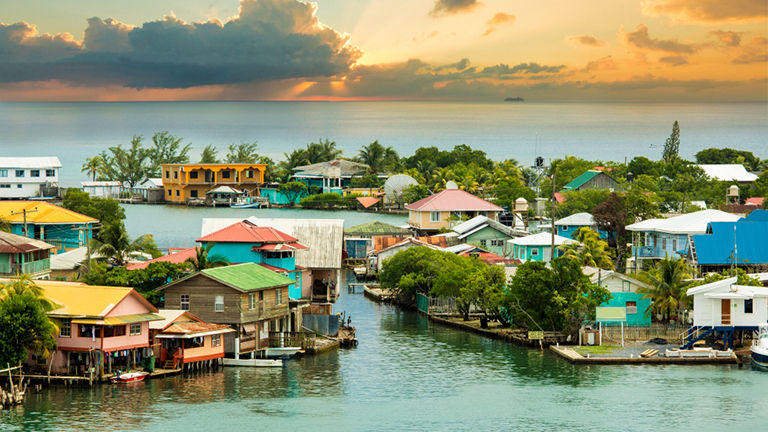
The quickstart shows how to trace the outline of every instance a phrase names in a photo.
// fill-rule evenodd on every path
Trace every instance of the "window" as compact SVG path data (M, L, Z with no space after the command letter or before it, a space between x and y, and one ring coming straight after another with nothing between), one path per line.
M109 337L124 336L126 333L126 325L122 325L118 326L103 326L103 334L105 338Z
M535 249L531 249L531 256L538 256L539 254L539 249L537 248L533 248Z
M221 346L221 334L215 334L211 336L211 345L212 347Z
M636 314L637 312L637 308L636 301L627 301L626 304L626 313L627 315L632 314Z
M83 324L79 325L79 336L82 337L95 338L99 332L96 331L95 326L91 325L88 325Z
M8 177L8 171L7 169L4 169L0 170L0 177Z
M569 227L568 229L568 226L561 226L561 231L564 232L568 231Z
M183 310L190 310L190 296L186 294L182 294L180 297L180 309Z
M198 177L198 172L196 171L191 171L189 174L190 179L197 179Z
M622 292L629 292L630 290L630 282L628 281L622 281Z
M60 336L63 337L71 337L71 320L69 319L62 319L61 321L60 332Z
M55 177L56 175L55 169L46 169L45 173L46 177Z
M199 197L198 196L198 191L196 190L191 190L190 193L190 197L195 198Z
M179 197L180 195L180 190L176 190L176 196Z
M11 188L11 185L9 184L0 184L0 188Z
M173 176L174 179L178 179L178 171L174 171Z
M249 293L249 299L248 297L249 305L249 310L251 310L255 309L255 304L256 302L255 297L255 293Z
M221 173L221 177L226 179L230 178L230 172L228 171L222 171Z
M17 184L17 188L21 188L24 186L21 184Z
M172 196L172 190L168 189L168 196Z
M141 335L141 323L132 323L134 324L130 324L130 335L133 336L137 335Z
M214 299L215 299L214 311L218 312L223 312L224 310L224 297L221 295L216 295Z
M677 239L672 239L672 247L673 251L677 251L678 250L677 247Z
M276 295L276 303L274 304L278 305L282 304L282 289L278 289L275 291Z
M667 244L666 240L667 240L666 238L662 238L662 249L666 250L666 242Z
M440 222L440 212L432 211L434 212L430 212L430 222Z
M18 177L24 177L25 175L25 174L24 170L15 170L15 176Z
M254 171L252 170L247 170L246 173L246 178L253 178L254 176Z
M482 247L486 247L487 245L487 240L480 240L480 244Z
M747 314L752 314L753 312L753 299L745 299L744 302L744 313Z
M40 170L30 170L30 177L40 177Z
M170 172L171 171L167 170L165 172L165 178L170 178Z

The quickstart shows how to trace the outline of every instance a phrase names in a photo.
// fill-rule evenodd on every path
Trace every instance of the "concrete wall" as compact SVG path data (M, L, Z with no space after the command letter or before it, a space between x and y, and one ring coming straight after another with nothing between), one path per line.
M626 325L631 326L638 326L647 327L651 325L651 315L646 313L651 304L651 298L642 299L642 294L630 292L614 292L612 295L612 299L605 303L601 304L601 306L619 307L627 307L627 302L635 302L636 306L636 313L627 313L627 320Z
M331 336L338 334L339 328L339 317L336 315L303 315L302 319L303 321L303 327L313 332L324 335Z

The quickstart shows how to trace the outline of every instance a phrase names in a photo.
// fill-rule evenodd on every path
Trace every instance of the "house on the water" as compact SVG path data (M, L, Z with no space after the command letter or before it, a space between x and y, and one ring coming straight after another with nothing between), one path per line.
M391 244L387 244L380 249L374 250L371 254L373 261L372 265L377 271L381 271L385 261L401 251L414 247L421 246L430 248L436 250L441 250L448 245L444 237L430 237L430 239L439 239L441 242L428 241L422 237L409 237L401 238L389 237L395 241ZM388 239L386 237L381 239Z
M706 234L708 225L712 222L736 222L740 216L713 209L708 209L664 219L649 219L626 226L627 230L633 233L632 254L627 263L627 268L642 268L642 261L664 259L665 257L676 258L688 256L692 236L696 234Z
M284 332L295 331L300 328L300 318L289 312L289 302L288 287L296 281L255 263L246 263L202 270L159 288L165 294L165 308L186 311L207 322L228 325L237 332L225 334L224 339L225 352L237 358L244 354L253 357L257 351L268 348L270 332Z
M722 340L724 346L733 348L734 335L738 332L748 333L757 331L760 324L765 324L768 320L768 288L737 285L737 276L692 288L687 290L687 295L693 297L693 325L687 335L686 347L690 347L695 342L713 334L717 338Z
M10 223L12 233L22 235L43 241L54 246L54 253L62 252L85 246L88 240L93 237L93 227L100 221L96 219L47 202L37 201L0 201L0 218Z
M648 312L652 302L650 298L642 298L646 295L637 291L640 289L649 289L649 285L627 275L610 270L600 270L596 269L590 278L592 283L606 288L611 294L612 298L599 306L618 307L626 307L626 325L647 327L651 325L651 314Z
M90 197L107 198L115 199L119 198L122 187L122 183L118 181L83 181L81 184L81 190L89 194Z
M352 177L363 177L369 169L369 165L350 161L349 160L335 160L296 167L292 169L293 172L290 180L304 182L310 188L314 187L319 188L320 193L337 193L343 196L343 189L350 188Z
M49 314L59 329L56 338L57 348L50 360L52 364L38 365L46 368L50 366L52 373L81 376L93 367L98 376L112 373L118 369L123 371L139 367L142 358L152 355L149 343L149 322L164 319L157 314L158 310L131 287L91 286L80 283L56 281L34 281L42 288L45 297L60 307Z
M196 365L218 365L225 355L223 338L225 334L236 332L232 328L224 324L208 323L198 318L187 311L181 310L161 309L157 312L164 319L150 322L150 335L153 345L159 345L159 354L157 359L164 369L171 369L182 368Z
M512 245L512 253L511 257L523 261L537 261L548 262L552 260L552 233L541 232L527 236L508 240L508 243ZM556 251L554 257L556 258L563 255L563 251L559 249L559 246L576 242L575 240L557 235L554 235L554 242Z
M374 238L378 236L399 237L407 237L411 235L411 231L406 228L396 226L378 221L372 221L344 229L344 250L346 253L346 258L355 259L362 259L366 258L367 254L373 250L374 244Z
M220 186L227 186L255 197L259 195L259 188L264 181L265 164L234 163L230 164L222 163L218 164L165 164L161 165L165 202L183 203L193 200L202 200L206 198L206 193Z
M510 257L513 255L512 246L507 242L512 239L523 237L529 234L522 230L512 228L486 216L482 215L478 215L471 219L456 225L452 228L456 235L457 240L461 242L476 245L485 251L493 253L502 257Z
M33 279L50 279L51 272L50 253L54 246L42 241L11 233L0 231L0 277L13 277L19 274L27 274Z
M46 191L46 187L58 188L59 171L62 166L57 157L0 157L0 199L25 199L33 197L51 196Z
M700 267L703 272L720 272L728 268L732 265L750 270L758 271L768 267L768 211L760 209L755 210L746 217L733 222L710 222L704 234L692 235L692 246L689 256L693 264Z
M485 216L492 220L498 220L498 214L504 210L502 208L460 189L447 189L420 200L406 205L405 207L409 212L408 222L412 229L421 234L435 233L442 229L448 229L476 216Z
M580 212L555 221L555 227L559 236L574 238L577 231L581 228L588 228L598 233L601 239L607 239L608 235L607 231L600 229L597 224L592 214L585 212Z
M606 189L612 191L622 190L617 181L601 170L593 169L585 172L567 184L562 188L562 192L575 191L579 191L587 189Z

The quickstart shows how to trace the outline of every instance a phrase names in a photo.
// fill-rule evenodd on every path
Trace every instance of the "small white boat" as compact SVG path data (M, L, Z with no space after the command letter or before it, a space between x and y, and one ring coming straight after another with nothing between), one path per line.
M759 369L768 370L768 324L763 323L759 326L758 337L753 341L753 345L751 347L751 359L752 365Z
M267 348L265 351L265 356L269 359L288 359L294 356L302 347L276 347L274 348Z
M239 367L283 367L283 361L279 359L232 359L224 358L224 366Z
M129 383L142 381L150 374L146 372L131 372L129 373L124 373L111 377L110 380L113 383Z
M259 208L261 204L258 200L254 200L249 197L238 197L236 201L230 204L230 208Z

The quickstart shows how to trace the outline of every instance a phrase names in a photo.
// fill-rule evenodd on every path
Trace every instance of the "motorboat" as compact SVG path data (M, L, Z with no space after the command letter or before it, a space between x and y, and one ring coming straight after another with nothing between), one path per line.
M130 383L142 381L150 374L148 372L141 372L118 373L111 377L110 380L113 383Z
M764 323L758 327L758 337L753 341L753 345L751 347L751 361L753 366L760 369L768 370L768 324Z
M234 359L224 358L224 366L247 367L283 367L283 361L278 359Z
M230 208L258 208L261 206L261 202L250 197L244 196L239 196L235 201L230 204Z
M294 356L297 352L301 350L301 347L273 347L266 349L264 354L266 358L271 359L288 359Z

